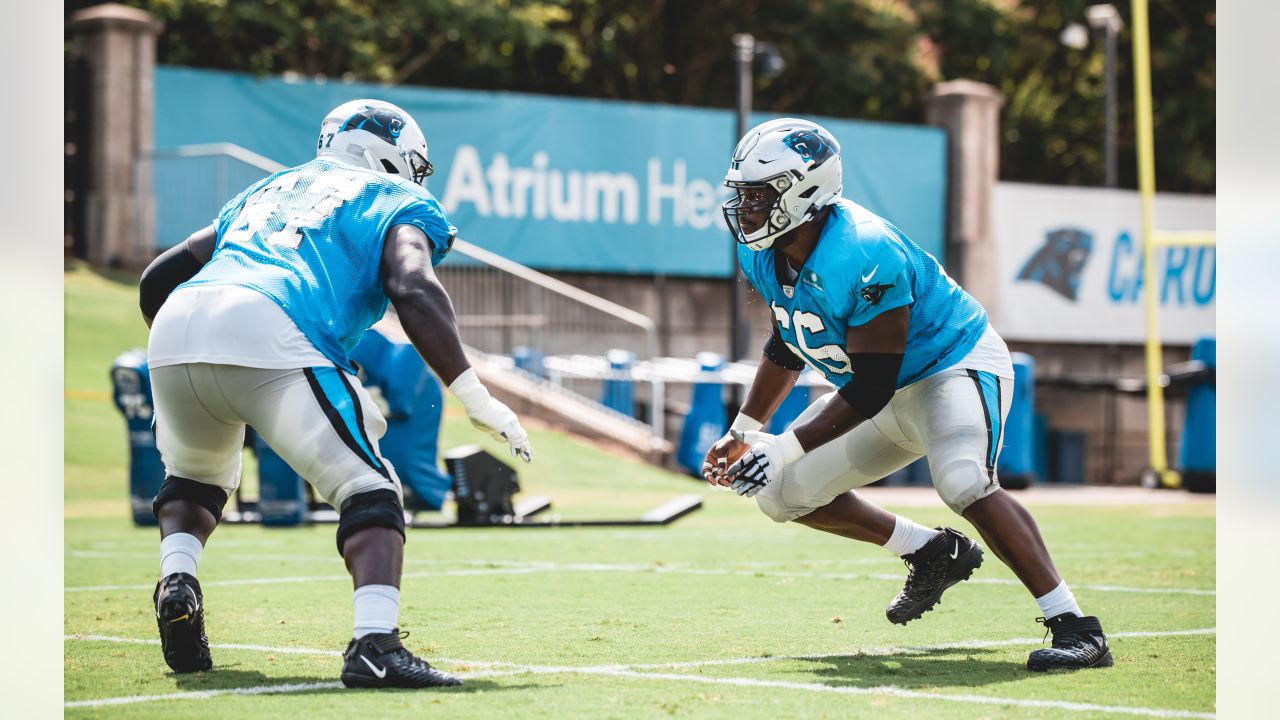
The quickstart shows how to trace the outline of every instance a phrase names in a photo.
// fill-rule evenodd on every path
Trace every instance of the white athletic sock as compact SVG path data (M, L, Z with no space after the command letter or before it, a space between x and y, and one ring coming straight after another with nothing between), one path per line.
M372 633L389 633L398 626L399 588L387 585L366 585L356 589L354 593L354 637L359 638Z
M900 516L895 516L895 527L891 536L883 546L887 549L900 557L917 551L937 535L939 531L922 526L907 518Z
M1079 617L1084 616L1066 582L1062 581L1058 586L1048 593L1036 599L1044 618L1051 618L1064 613L1071 613Z
M174 533L163 538L160 545L161 563L161 577L166 577L174 573L181 572L196 576L198 564L204 547L196 536L186 533Z

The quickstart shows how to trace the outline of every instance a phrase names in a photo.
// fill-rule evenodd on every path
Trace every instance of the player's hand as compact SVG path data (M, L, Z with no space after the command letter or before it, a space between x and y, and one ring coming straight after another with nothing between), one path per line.
M503 403L491 396L476 408L467 408L469 419L475 428L487 433L496 440L507 442L513 455L521 458L526 462L532 462L532 449L527 433L521 425L515 413Z
M729 464L735 461L745 453L749 446L745 443L734 437L729 432L722 437L707 452L702 468L702 473L705 480L714 486L729 486L729 480L726 474Z
M473 369L468 368L453 381L449 388L461 402L473 426L491 435L494 439L508 443L513 455L520 457L526 462L531 462L532 450L527 433L520 424L514 412L503 403L492 397L486 388L480 382Z
M785 466L798 460L805 452L792 432L779 435L757 432L740 433L731 431L737 440L750 446L747 452L729 467L725 474L730 482L730 487L741 496L752 497L768 484L777 478Z

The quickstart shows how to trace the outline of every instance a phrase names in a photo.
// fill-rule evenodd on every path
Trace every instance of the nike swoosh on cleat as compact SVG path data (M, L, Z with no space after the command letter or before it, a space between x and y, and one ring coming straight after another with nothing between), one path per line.
M190 614L185 614L181 616L168 621L171 624L177 623L186 620L190 618Z
M953 551L950 556L952 560L958 558L958 539L954 546Z
M878 265L873 268L871 272L864 276L861 276L861 281L864 283L869 282L873 278L876 273L878 269Z
M379 679L384 678L387 672L385 668L380 668L373 663L364 656L360 654L360 659L364 662Z

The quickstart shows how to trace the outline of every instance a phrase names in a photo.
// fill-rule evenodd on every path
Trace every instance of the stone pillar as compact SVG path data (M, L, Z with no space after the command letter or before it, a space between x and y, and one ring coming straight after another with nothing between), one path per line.
M86 197L76 199L85 203L84 226L77 231L86 233L89 261L95 265L136 267L146 263L154 253L154 199L148 159L153 148L155 47L162 24L145 11L113 3L89 7L72 14L66 26L72 41L72 61L84 64L87 107L80 109L90 126L85 135L88 148L78 148L87 177L85 183Z
M948 135L948 176L947 269L950 274L994 316L997 289L994 241L994 194L999 162L999 113L1005 99L993 86L968 80L955 80L939 83L926 98L926 123L946 128Z

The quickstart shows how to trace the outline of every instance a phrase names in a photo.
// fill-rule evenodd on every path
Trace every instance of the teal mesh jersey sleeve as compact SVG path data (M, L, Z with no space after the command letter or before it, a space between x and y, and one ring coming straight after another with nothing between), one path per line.
M910 305L915 299L912 287L913 274L911 264L899 244L889 237L879 233L876 237L859 241L859 248L866 256L859 268L851 265L848 269L850 290L849 299L848 326L861 326L887 311Z
M432 265L439 265L451 248L457 234L457 228L451 224L440 204L435 197L424 191L420 193L414 193L392 216L388 227L400 224L410 224L422 230L432 244Z

